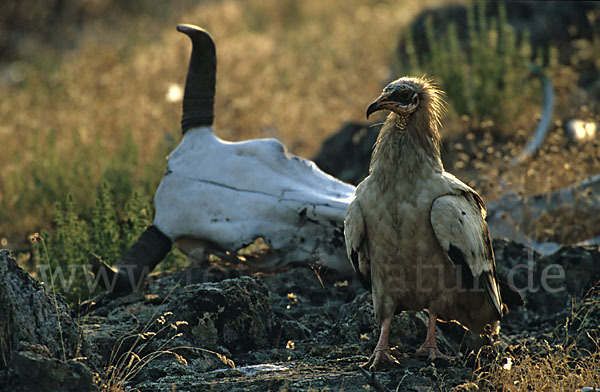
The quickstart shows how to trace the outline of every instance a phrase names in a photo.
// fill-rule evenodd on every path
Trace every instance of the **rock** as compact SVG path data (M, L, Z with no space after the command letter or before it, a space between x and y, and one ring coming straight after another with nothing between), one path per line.
M60 392L75 392L96 390L93 381L92 373L86 365L73 359L65 361L32 351L22 350L13 355L13 359L11 363L8 379L1 384L8 390L15 392L37 391Z
M120 386L130 382L144 384L169 380L176 375L197 377L204 372L232 366L231 355L271 347L277 337L276 328L278 321L270 305L268 291L259 279L246 276L209 283L193 283L183 286L175 279L173 274L152 283L144 295L135 293L114 299L106 295L95 298L95 305L80 319L87 337L96 344L108 367L129 370L121 372ZM130 366L130 358L141 358L138 365ZM103 377L110 380L110 374L106 373Z
M15 391L69 391L92 390L93 386L90 367L94 369L98 359L91 345L83 335L79 326L71 317L69 309L60 296L49 294L44 286L22 270L8 251L0 250L0 330L0 337L2 357L0 364L0 385Z
M375 339L375 344L378 337L377 326L374 316L371 294L366 292L359 295L349 303L342 305L340 309L339 320L337 327L339 331L339 338L348 342L357 343L365 339L371 340ZM394 340L391 344L396 344Z
M523 245L513 242L502 240L493 240L499 277L514 285L521 293L526 303L524 308L510 313L508 319L512 320L516 316L539 322L567 316L570 311L571 299L580 298L600 280L600 249L595 246L563 246L556 252L550 255L542 256Z
M552 45L558 48L562 56L561 61L568 63L567 52L566 48L573 39L593 39L594 33L598 26L598 19L589 18L588 14L599 11L600 7L594 2L584 1L575 3L561 2L511 2L505 5L507 16L507 21L520 36L526 32L530 35L534 53L540 48L547 48ZM432 19L436 34L446 33L449 24L452 23L456 25L458 35L460 42L466 42L468 38L467 11L465 5L451 4L435 8L427 9L417 16L411 25L412 35L415 40L415 47L422 53L428 53L429 49L425 32L425 21L428 17ZM486 16L488 20L498 17L498 7L494 4L486 4ZM405 42L401 40L398 49L398 58L403 59L406 54ZM475 4L475 13L477 16L479 4Z
M342 180L356 185L368 175L368 172L372 149L382 124L371 125L356 123L345 123L341 129L325 140L320 150L313 160L322 170Z
M341 307L338 325L340 340L348 342L364 343L365 354L369 354L375 347L379 334L379 325L375 322L371 293L365 293L358 296L351 302L346 304ZM424 311L418 312L403 312L393 317L390 334L390 345L398 350L403 356L411 356L416 350L424 342L428 324L428 314ZM471 334L456 323L439 323L437 325L436 337L440 350L452 354L469 350L478 349L485 342L473 336L466 342L465 337Z
M367 360L377 342L379 327L374 319L371 295L356 281L339 277L329 271L298 267L273 273L248 276L249 270L232 266L232 272L223 276L243 276L207 283L197 282L181 273L154 274L145 293L115 298L99 296L86 312L85 305L76 312L86 343L104 357L99 379L114 390L165 391L199 391L294 390L321 389L359 391L368 388L368 380L356 367ZM493 350L478 351L485 342L454 323L438 323L437 340L442 351L460 358L455 362L436 361L432 363L413 355L426 336L427 318L425 312L405 312L393 318L390 341L400 362L400 367L382 367L377 373L378 381L388 389L417 390L449 390L472 379L474 361L497 361L497 355L511 355L508 347L543 347L545 340L552 344L571 343L583 352L595 350L596 341L590 337L600 336L597 291L583 296L600 277L600 253L597 247L563 247L554 255L542 256L517 243L503 240L494 240L500 277L511 278L517 287L526 288L531 278L538 290L525 291L526 306L512 310L503 320L500 338ZM0 369L1 390L32 391L64 391L93 390L90 367L79 361L56 357L56 346L21 340L18 350L11 350L10 365ZM44 288L15 266L3 263L0 271L2 294L8 292L6 282L20 281L16 276L30 283L16 288L19 297L31 298L32 287L44 293ZM565 287L562 291L543 290L540 280L547 267L564 269L564 278L551 279L549 288ZM63 303L61 315L68 312Z
M273 332L276 323L269 301L267 288L257 278L242 277L235 279L230 279L217 283L192 284L184 287L172 296L172 300L167 304L167 310L173 312L174 317L178 320L183 320L188 323L186 327L182 328L183 332L189 331L194 343L199 346L217 348L220 344L233 353L267 347L272 343L275 338Z

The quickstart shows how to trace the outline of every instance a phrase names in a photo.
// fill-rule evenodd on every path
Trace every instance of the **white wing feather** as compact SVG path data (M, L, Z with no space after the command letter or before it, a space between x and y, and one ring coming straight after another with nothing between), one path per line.
M365 223L358 199L355 198L350 204L347 210L344 222L344 231L347 254L355 271L364 277L370 286L370 263L368 259L366 232Z
M484 208L481 200L476 193L463 189L462 195L445 195L434 200L430 215L430 219L436 236L440 244L446 253L449 261L456 265L465 264L469 269L474 279L478 280L490 299L490 303L501 316L501 300L496 279L494 255L491 246L487 225L484 220Z

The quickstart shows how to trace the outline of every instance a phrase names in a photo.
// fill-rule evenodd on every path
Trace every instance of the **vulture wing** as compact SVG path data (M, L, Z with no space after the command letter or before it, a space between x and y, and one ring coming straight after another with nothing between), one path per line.
M350 204L345 215L344 226L344 231L347 253L354 269L357 273L360 282L367 290L371 291L370 266L370 262L368 256L366 228L363 216L359 202L356 197Z
M463 183L459 194L442 196L435 199L432 205L430 220L437 238L449 261L461 271L462 284L464 288L483 290L487 295L490 305L497 313L499 318L502 314L502 304L496 276L494 256L491 244L488 227L484 220L485 214L485 207L479 195Z

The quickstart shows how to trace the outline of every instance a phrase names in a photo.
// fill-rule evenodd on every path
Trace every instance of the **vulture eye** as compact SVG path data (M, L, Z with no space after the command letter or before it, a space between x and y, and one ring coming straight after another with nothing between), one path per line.
M399 89L391 93L391 98L394 102L395 101L404 105L411 103L411 98L412 98L414 94L411 90L407 89Z

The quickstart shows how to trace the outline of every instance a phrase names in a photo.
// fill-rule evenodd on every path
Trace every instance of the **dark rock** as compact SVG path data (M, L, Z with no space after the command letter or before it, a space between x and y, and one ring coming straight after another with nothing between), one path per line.
M356 297L353 301L342 306L339 317L340 321L337 326L340 332L339 336L347 342L358 343L366 343L365 353L369 353L369 350L373 350L379 336L379 325L375 322L371 293L365 293ZM395 315L392 322L390 336L390 346L394 347L404 355L412 355L425 339L428 323L428 316L425 311L419 312L405 312ZM465 335L469 335L468 331L454 323L441 323L437 324L436 337L440 350L450 353L456 353L461 349L467 349L460 346L464 343ZM477 340L478 345L474 347L467 347L473 349L481 347L481 342Z
M565 50L573 39L593 39L594 33L600 27L598 18L589 18L588 13L593 12L600 12L600 6L597 2L589 1L567 2L525 2L503 1L507 14L507 21L521 37L526 31L530 36L533 48L532 53L537 53L538 48L547 48L551 45L557 47L562 55L561 61L568 63L569 59L563 56L569 51ZM410 28L415 42L415 46L420 54L428 53L429 49L425 31L425 22L428 18L432 18L433 25L437 36L445 34L450 23L455 23L459 39L462 43L468 41L467 14L467 7L458 3L425 10L416 17ZM497 2L485 4L485 8L487 20L498 17L498 9ZM407 54L404 41L401 40L397 52L400 59L405 59ZM474 5L477 16L482 2Z
M339 331L339 338L348 342L357 343L366 338L372 340L373 336L377 340L376 330L377 326L374 316L371 294L366 292L359 295L352 301L343 305L340 310L339 321L337 327Z
M188 324L182 331L189 330L195 344L205 347L215 347L222 345L232 352L248 351L253 349L266 347L273 342L273 331L275 324L275 319L269 302L267 289L258 279L247 277L235 278L216 283L193 284L184 287L175 294L167 306L167 310L172 312L177 320L185 320Z
M584 247L572 246L564 246L554 253L547 256L542 256L523 245L514 242L503 240L493 240L496 258L498 274L500 278L515 286L521 293L525 300L525 307L509 312L508 320L514 320L518 318L532 322L542 322L567 316L570 311L571 299L580 298L600 280L600 250L593 246Z
M77 323L72 319L69 309L60 296L49 294L44 286L22 270L8 251L0 250L0 330L0 337L2 356L0 370L4 370L0 376L0 385L15 391L71 391L90 390L94 388L89 365L93 370L98 361L92 345L87 341ZM78 358L86 364L73 359Z
M72 359L65 361L33 351L23 350L14 354L8 373L7 380L1 384L8 390L18 392L34 391L39 392L70 392L91 391L96 390L93 381L92 373L88 367L81 362Z
M168 275L157 282L153 282L144 295L134 294L118 298L98 297L95 305L81 320L86 335L97 345L107 367L127 368L131 358L145 358L140 363L152 357L156 359L122 374L130 373L119 382L123 384L130 382L143 383L175 376L173 365L185 375L192 375L233 365L229 358L235 354L272 346L278 334L274 333L278 321L270 305L268 289L257 278L243 277L208 283L196 283L183 286Z
M321 389L359 391L367 389L368 379L356 369L371 355L379 334L379 326L374 318L371 295L364 290L357 281L342 280L329 272L297 267L274 273L239 277L218 282L181 284L181 274L154 275L146 292L117 298L98 297L87 313L78 320L86 337L104 358L105 371L98 376L115 389L135 389L141 391L201 391L292 390ZM526 287L530 275L538 286L545 268L554 264L564 269L565 278L550 281L552 288L565 287L560 293L540 290L523 293L527 302L524 307L514 309L503 319L500 339L490 347L486 339L481 339L454 323L438 323L437 340L442 352L459 357L455 362L436 361L432 363L413 354L426 337L427 312L405 312L394 317L389 339L401 366L382 366L376 377L386 388L410 391L449 390L472 379L473 366L486 361L493 363L501 356L510 356L515 347L546 347L544 341L554 344L569 344L582 352L594 351L596 340L589 337L600 336L597 292L585 293L599 276L600 262L598 248L564 247L552 256L541 256L514 242L495 240L495 245L499 275L511 278L517 287ZM56 385L56 391L85 390L91 374L79 361L57 359L53 351L42 344L22 342L17 350L12 351L11 366L0 370L0 380L10 387L29 391L35 380L45 385ZM251 273L241 269L227 276ZM109 369L115 369L122 374L117 378ZM25 369L32 376L25 380Z
M308 328L302 323L295 320L284 320L281 325L282 328L283 338L287 340L297 341L307 339L312 335L312 331Z
M382 124L376 124L372 125L355 123L346 123L341 129L325 140L320 150L313 160L322 170L342 180L356 185L365 178L368 174L371 152Z
M55 358L71 358L79 355L77 343L80 332L77 326L71 318L69 309L60 296L55 296L48 294L44 286L21 269L7 251L0 251L0 310L4 316L0 319L0 330L4 344L9 348L8 355L14 350L18 350L21 343L38 344L46 346Z

